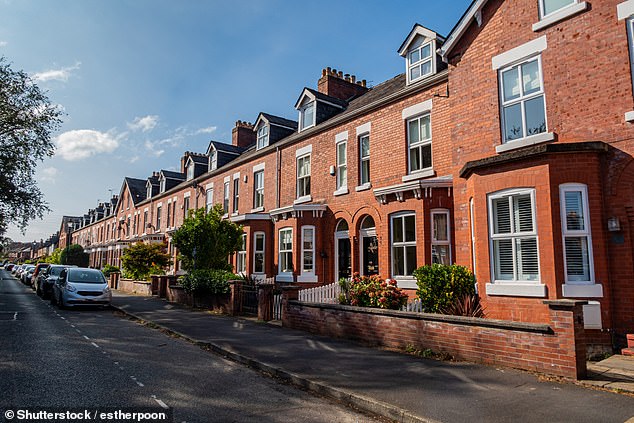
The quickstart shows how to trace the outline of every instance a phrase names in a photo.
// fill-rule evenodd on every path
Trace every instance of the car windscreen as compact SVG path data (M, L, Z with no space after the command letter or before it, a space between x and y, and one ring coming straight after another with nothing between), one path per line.
M96 283L101 284L106 283L105 279L102 273L98 270L76 269L68 269L68 275L67 279L69 282L86 283Z
M59 275L64 268L65 267L51 267L47 274L51 276L59 276Z

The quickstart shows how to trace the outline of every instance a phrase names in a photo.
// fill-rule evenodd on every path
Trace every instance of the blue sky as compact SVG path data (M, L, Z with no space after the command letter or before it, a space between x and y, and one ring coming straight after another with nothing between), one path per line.
M33 221L24 235L12 227L7 235L18 242L45 239L58 229L62 215L80 215L110 196L110 189L118 194L124 176L146 178L153 170L177 168L183 151L204 152L210 139L229 142L236 119L254 122L260 110L296 120L295 102L304 86L315 88L322 69L329 66L377 84L403 72L405 64L396 51L416 22L447 36L469 4L469 0L425 1L362 1L310 2L271 0L227 1L101 0L0 0L0 52L15 68L28 72L66 114L61 130L54 135L57 146L56 156L38 164L37 181L52 211L41 221Z

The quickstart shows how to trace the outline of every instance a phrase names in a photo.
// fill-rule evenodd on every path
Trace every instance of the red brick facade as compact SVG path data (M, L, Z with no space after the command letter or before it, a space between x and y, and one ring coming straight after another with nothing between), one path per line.
M191 209L205 207L208 190L213 190L213 202L223 204L226 184L229 195L227 217L243 225L246 236L246 273L253 273L255 264L255 233L264 233L264 275L303 285L332 283L347 272L378 271L383 277L396 277L402 287L415 288L413 279L397 269L432 263L444 246L435 245L432 213L448 213L448 261L473 268L488 317L525 322L547 322L551 313L543 300L579 299L592 301L585 318L593 320L587 335L595 343L610 345L610 331L618 336L634 329L634 127L626 113L634 110L626 19L631 1L577 2L540 20L539 0L475 1L447 39L416 25L401 48L410 66L409 52L431 39L439 55L432 54L431 75L412 81L403 75L368 89L365 84L331 69L323 70L317 90L303 92L314 101L314 124L288 121L271 122L264 148L255 148L259 128L238 120L234 130L230 160L204 174L146 198L131 198L128 184L124 183L115 215L87 225L72 234L93 254L92 265L117 264L121 248L134 240L170 240L170 232L182 225L186 196ZM543 91L544 123L535 134L504 143L503 104L502 73L529 61L538 59L538 78L522 73L522 93L538 87ZM499 199L530 201L532 225L528 235L498 242L492 239L494 219L493 203ZM588 258L567 259L564 231L562 204L568 188L585 208L582 227L589 232L567 237L569 243L589 241ZM419 119L422 132L426 115L430 117L430 137L414 149L408 143L411 120ZM292 262L292 273L280 275L280 229L292 228L288 261ZM394 226L405 213L414 217L414 229L405 235L411 243L399 244ZM300 158L310 157L310 193L299 193ZM369 182L362 181L361 136L369 136ZM264 171L263 206L255 207L255 172ZM343 181L337 145L346 142L346 177ZM276 140L273 135L294 125L295 129ZM495 250L503 245L512 259ZM238 205L235 209L235 186L239 191ZM426 154L431 138L431 163ZM412 159L416 151L421 155L417 164ZM370 263L370 247L377 261ZM535 252L525 246L535 241Z

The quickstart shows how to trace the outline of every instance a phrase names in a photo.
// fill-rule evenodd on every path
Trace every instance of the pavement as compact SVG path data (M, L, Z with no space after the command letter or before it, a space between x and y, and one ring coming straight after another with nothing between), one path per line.
M208 311L193 309L157 298L132 295L116 292L113 299L113 307L129 315L267 375L321 396L329 397L358 409L401 422L544 422L572 421L579 422L634 422L634 360L619 355L589 365L590 380L578 382L548 378L527 372L462 362L440 361L397 352L365 347L351 341L323 337L247 319L212 314Z

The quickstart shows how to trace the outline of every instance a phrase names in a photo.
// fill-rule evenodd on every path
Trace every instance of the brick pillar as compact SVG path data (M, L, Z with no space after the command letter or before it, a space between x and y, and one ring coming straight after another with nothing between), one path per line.
M159 293L159 279L158 275L151 275L150 277L151 283L151 287L152 295L158 295Z
M282 327L291 327L289 319L291 319L290 308L290 301L297 301L299 296L299 291L303 288L295 286L286 286L282 288Z
M273 319L273 293L274 285L260 285L258 292L258 319L264 321L269 321Z
M118 289L118 285L120 276L120 273L118 272L114 272L110 274L110 287L113 289Z
M242 282L239 280L228 281L231 285L231 296L229 304L229 310L227 310L228 314L234 316L238 315L241 311L241 292Z
M586 351L586 345L584 324L583 317L583 306L588 302L584 300L545 300L544 303L548 305L550 314L551 326L556 335L554 348L562 351L560 357L562 361L561 366L561 374L567 377L578 379L582 379L587 376Z

